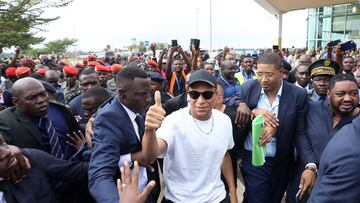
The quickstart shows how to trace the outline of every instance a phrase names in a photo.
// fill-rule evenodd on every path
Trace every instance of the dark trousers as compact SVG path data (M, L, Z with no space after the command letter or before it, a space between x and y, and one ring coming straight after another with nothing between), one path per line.
M245 155L242 164L242 172L245 184L244 203L280 203L286 189L287 184L289 180L286 179L274 177L272 171L274 159L266 156L265 160L266 160L263 166L256 167L252 165L251 161L252 159L252 151L245 151Z
M309 196L305 195L301 200L297 200L296 197L296 195L299 190L299 186L302 173L304 171L305 165L303 164L299 161L296 162L296 167L294 173L291 178L291 179L287 188L286 199L286 203L306 203L308 199Z

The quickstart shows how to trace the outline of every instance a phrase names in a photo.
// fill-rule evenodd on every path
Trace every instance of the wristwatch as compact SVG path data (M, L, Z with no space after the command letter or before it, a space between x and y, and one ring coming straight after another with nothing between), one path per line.
M316 164L312 163L310 163L305 166L305 170L310 170L314 172L316 175L318 171Z

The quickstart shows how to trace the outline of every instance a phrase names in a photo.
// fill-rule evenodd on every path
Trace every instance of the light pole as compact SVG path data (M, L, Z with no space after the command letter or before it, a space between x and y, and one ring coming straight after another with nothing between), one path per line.
M198 40L199 37L198 33L199 21L199 8L197 8L195 9L196 19L196 36Z
M210 52L212 52L212 0L210 0Z

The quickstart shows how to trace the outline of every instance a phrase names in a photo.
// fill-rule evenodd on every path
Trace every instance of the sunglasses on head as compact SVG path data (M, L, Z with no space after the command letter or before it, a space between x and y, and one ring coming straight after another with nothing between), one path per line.
M206 91L202 92L194 91L190 91L189 94L190 98L194 99L198 99L200 96L200 95L206 100L208 100L212 98L214 93L213 91Z

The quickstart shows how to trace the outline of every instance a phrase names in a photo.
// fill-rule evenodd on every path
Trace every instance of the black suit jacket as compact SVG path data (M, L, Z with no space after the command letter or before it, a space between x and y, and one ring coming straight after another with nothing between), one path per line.
M165 110L167 116L173 112L185 107L187 107L188 104L187 99L187 94L185 93L183 93L179 95L166 101L163 105L163 109Z
M0 112L0 132L3 136L7 144L15 145L21 148L33 148L43 150L45 150L43 141L42 134L38 128L30 118L30 117L23 113L19 108L15 107L10 107ZM70 132L77 131L80 129L78 124L76 120L68 109L63 105L53 102L49 102L52 107L60 109L63 113L68 125Z
M277 177L289 177L291 170L291 164L294 158L294 144L301 146L306 138L305 119L308 106L308 98L307 93L305 90L283 80L283 87L280 100L278 112L279 126L275 136L277 140L276 147L276 153L273 168L273 175ZM256 108L259 100L260 99L261 87L257 80L251 80L253 81L248 81L243 84L238 100L245 101L251 110ZM297 147L300 156L307 156L309 152L303 152L303 148ZM247 136L248 132L242 136Z
M8 184L11 193L18 203L55 203L59 202L55 193L52 185L50 179L60 181L71 183L87 184L87 164L79 162L71 162L63 160L58 159L40 150L32 149L23 149L23 154L30 159L32 166L28 175L20 183L15 184L7 180L7 186Z

